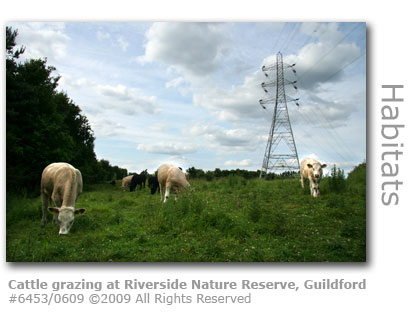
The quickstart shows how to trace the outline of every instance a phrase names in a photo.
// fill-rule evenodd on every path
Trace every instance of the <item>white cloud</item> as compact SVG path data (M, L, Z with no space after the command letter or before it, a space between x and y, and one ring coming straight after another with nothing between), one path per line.
M167 131L170 127L170 124L167 122L157 122L149 126L149 130L150 129L157 132L163 132Z
M182 77L178 77L176 78L175 78L167 82L165 86L166 86L166 88L178 87L179 86L184 82L184 78Z
M189 144L180 143L164 142L160 142L162 143L146 144L140 144L137 146L137 150L144 151L150 153L156 154L179 155L195 153L197 150L197 146L196 146Z
M320 85L327 82L335 82L340 81L343 77L344 73L343 69L361 53L357 44L347 41L346 35L338 30L339 25L336 23L320 24L318 27L313 24L304 23L301 29L308 34L316 36L319 41L310 43L301 48L297 55L291 55L284 58L288 61L296 61L297 79L301 88L308 90L315 89ZM313 29L316 30L316 33L310 31Z
M119 110L129 115L132 115L142 111L153 114L161 111L157 102L157 98L153 96L146 96L139 90L135 88L129 88L123 85L112 86L110 85L97 85L95 88L96 92L100 95L107 98L111 98L113 103L106 103L110 108Z
M86 78L80 77L82 78L73 78L70 74L62 73L61 72L61 77L59 81L59 85L63 87L80 89L83 88L88 88L92 87L96 85L95 82L92 81Z
M228 167L249 167L255 164L254 163L251 159L244 159L240 161L234 160L229 160L225 161L224 165Z
M128 43L122 36L120 36L117 41L118 41L119 44L122 50L122 51L126 52L129 45L129 41Z
M223 44L225 40L221 25L217 23L201 23L179 22L159 22L153 24L146 34L147 42L145 48L145 55L140 57L140 61L148 62L159 61L172 66L180 71L199 76L206 75L216 70L220 64L221 58L225 53Z
M94 132L96 136L100 139L108 138L120 135L123 131L125 128L124 126L117 122L113 121L109 119L101 118L96 119L92 118L93 119L89 119Z
M101 41L105 40L110 39L111 36L110 33L99 31L97 33L97 38L100 42Z
M219 150L227 151L231 153L240 150L255 150L260 142L265 140L265 136L258 133L257 128L253 130L246 128L242 128L226 129L220 126L209 124L197 124L189 128L188 133L192 136L203 137L207 142L211 143L211 146Z
M114 86L114 85L99 84L86 78L74 78L67 74L62 74L60 85L67 90L72 91L72 90L84 92L88 95L92 94L96 95L89 99L86 105L88 111L92 113L94 111L99 113L103 110L114 110L127 115L134 115L143 112L150 114L157 114L162 110L155 96L147 96L139 88L132 88L119 84Z
M263 80L261 71L257 71L244 78L243 84L229 89L225 89L212 87L201 90L197 90L194 94L193 99L195 105L204 107L214 112L220 121L229 121L246 120L250 118L260 118L264 116L264 114L258 102L263 94L260 85Z
M24 45L26 48L24 55L22 55L22 59L30 59L47 58L51 64L67 57L67 47L71 38L64 33L65 27L63 23L25 23L23 24L17 23L12 26L18 30L17 45Z

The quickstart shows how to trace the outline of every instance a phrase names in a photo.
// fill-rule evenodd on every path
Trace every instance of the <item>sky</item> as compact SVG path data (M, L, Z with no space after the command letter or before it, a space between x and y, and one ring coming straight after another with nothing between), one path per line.
M214 22L210 23L176 22L8 22L8 26L18 29L17 45L27 47L22 59L47 58L47 64L56 68L55 73L61 76L58 89L65 92L82 111L89 121L95 135L95 150L97 157L132 172L139 172L145 169L152 173L163 163L172 163L185 169L192 167L206 170L239 168L249 170L261 169L273 115L273 105L260 106L259 100L268 97L260 84L268 79L260 67L274 65L277 53L281 52L285 63L296 66L286 69L285 77L290 81L297 81L295 90L292 85L286 86L286 95L298 100L299 106L289 100L287 106L299 159L313 157L331 167L335 165L348 172L366 159L366 23L306 22Z

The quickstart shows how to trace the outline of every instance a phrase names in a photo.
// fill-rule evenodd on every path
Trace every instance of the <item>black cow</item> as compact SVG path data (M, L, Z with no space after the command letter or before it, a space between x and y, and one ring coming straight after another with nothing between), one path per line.
M130 192L136 191L135 190L138 185L140 186L140 190L142 190L142 185L144 189L145 187L145 186L147 175L147 169L138 174L133 175L133 176L130 183Z
M153 195L154 194L158 191L159 191L159 183L157 177L158 176L150 176L148 180L148 186L151 190L151 194Z

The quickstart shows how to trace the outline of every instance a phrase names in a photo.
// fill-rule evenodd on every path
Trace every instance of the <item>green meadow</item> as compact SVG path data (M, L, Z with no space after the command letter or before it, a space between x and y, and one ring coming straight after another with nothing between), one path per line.
M46 227L41 229L41 199L7 193L7 261L12 262L366 262L366 164L360 164L346 179L336 180L326 176L321 182L321 195L318 199L310 196L308 186L303 190L298 179L245 179L239 176L230 176L209 181L202 179L191 179L192 189L185 191L176 202L172 194L167 203L161 203L159 192L152 196L148 188L132 192L121 192L120 181L114 186L107 184L86 185L76 204L76 208L85 208L86 212L76 218L68 236L58 236L58 226L52 224L52 214L48 214Z

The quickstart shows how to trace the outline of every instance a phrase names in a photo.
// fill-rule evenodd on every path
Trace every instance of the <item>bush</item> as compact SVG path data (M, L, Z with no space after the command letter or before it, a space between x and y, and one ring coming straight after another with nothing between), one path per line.
M348 191L352 193L360 195L363 197L367 196L366 195L366 164L365 162L360 164L353 169L348 176L347 181L348 187Z

